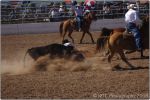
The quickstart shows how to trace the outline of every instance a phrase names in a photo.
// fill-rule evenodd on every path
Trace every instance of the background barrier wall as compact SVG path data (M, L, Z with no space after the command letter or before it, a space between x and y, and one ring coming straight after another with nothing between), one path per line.
M70 10L71 4L67 4L64 2L60 2L64 0L60 0L57 2L59 0L54 0L56 2L45 1L35 1L35 2L23 0L25 2L19 1L13 2L9 2L5 0L3 0L1 8L1 33L4 34L32 34L37 33L35 34L42 33L46 33L59 32L59 21L70 18L75 17L71 14L70 16ZM91 26L91 31L100 31L102 27L112 28L119 27L125 27L124 17L125 13L127 10L127 6L130 2L132 0L122 0L118 1L114 0L115 1L104 2L107 0L96 0L95 8L94 11L96 12L96 16L99 20L93 22ZM132 3L136 4L140 13L139 14L140 16L144 16L149 15L149 3L148 1L143 3L134 1ZM64 11L59 13L60 5L63 6ZM56 12L53 16L52 12Z
M1 32L2 36L4 34L32 34L37 33L35 34L42 33L46 33L59 32L59 23L61 22L49 22L45 23L32 23L16 24L2 24L1 27ZM123 18L119 19L103 19L95 21L92 22L91 29L89 30L94 31L100 31L102 27L112 28L121 27L125 27L125 23Z

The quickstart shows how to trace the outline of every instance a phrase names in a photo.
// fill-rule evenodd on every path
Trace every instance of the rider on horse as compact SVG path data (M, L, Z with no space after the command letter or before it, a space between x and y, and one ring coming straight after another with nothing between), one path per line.
M127 8L129 9L125 15L125 19L126 25L128 31L132 32L133 36L134 36L137 49L137 50L142 52L142 48L143 50L142 45L141 38L141 34L138 28L139 21L140 22L142 21L140 20L136 10L137 6L136 8L135 4L130 4Z
M75 10L75 14L77 22L78 30L79 31L81 31L81 20L83 16L83 11L82 7L78 4L77 3L77 8Z

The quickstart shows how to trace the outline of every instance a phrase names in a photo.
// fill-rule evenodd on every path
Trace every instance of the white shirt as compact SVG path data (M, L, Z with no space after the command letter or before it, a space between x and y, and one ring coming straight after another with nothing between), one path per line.
M64 46L74 46L69 42L67 43L65 43Z
M129 9L127 13L125 15L125 22L127 23L131 22L132 23L138 24L140 21L140 20L137 14L137 11L132 9Z
M59 12L64 12L64 9L63 8L59 8Z
M56 14L54 10L53 9L51 13L51 14L53 18Z

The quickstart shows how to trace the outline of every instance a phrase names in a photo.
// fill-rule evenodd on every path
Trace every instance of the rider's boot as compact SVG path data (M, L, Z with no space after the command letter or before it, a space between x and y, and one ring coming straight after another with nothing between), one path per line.
M140 52L141 58L144 58L143 51L143 49L137 49L138 52Z

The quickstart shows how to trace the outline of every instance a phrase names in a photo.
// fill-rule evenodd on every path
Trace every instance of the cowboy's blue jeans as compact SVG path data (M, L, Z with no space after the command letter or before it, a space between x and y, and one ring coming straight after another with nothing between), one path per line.
M131 32L132 32L134 37L137 49L142 49L141 36L141 34L135 23L128 23L127 25L127 29Z
M81 17L79 16L76 17L77 21L78 29L82 28L81 27Z

